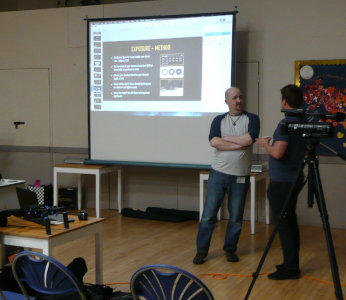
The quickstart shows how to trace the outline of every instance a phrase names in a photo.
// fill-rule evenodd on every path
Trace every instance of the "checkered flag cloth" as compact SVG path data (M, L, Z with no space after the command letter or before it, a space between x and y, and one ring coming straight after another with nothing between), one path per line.
M31 185L27 185L29 186L27 188L31 191L35 192L37 195L38 201L38 205L44 205L45 189L43 186L39 187L35 187Z

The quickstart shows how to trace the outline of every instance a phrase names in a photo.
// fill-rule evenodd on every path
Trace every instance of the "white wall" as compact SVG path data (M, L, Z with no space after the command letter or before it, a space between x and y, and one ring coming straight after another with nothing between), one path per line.
M346 37L346 22L344 15L346 4L345 0L308 0L304 1L290 0L265 1L245 0L241 1L227 0L212 1L206 0L166 0L160 1L138 2L81 7L50 9L0 13L0 68L49 67L51 71L50 86L51 91L50 104L51 147L88 148L86 26L85 18L119 17L226 11L233 11L238 5L237 24L238 43L237 52L237 60L242 62L259 61L261 65L261 93L260 98L262 130L262 135L271 135L283 116L280 112L280 88L289 83L294 83L294 64L296 60L345 59ZM164 207L183 209L198 209L198 172L190 171L127 167L124 172L124 207L129 206L142 209L152 204ZM344 183L345 166L342 161L323 158L321 169L324 190L332 226L346 228L346 222L342 215L346 210L344 198ZM304 191L300 198L299 215L302 224L320 225L319 215L307 209ZM38 169L42 168L42 177L51 174L51 163L61 163L65 155L50 153L44 161L50 161L50 165L37 165ZM23 167L27 173L27 167L21 164L7 164L2 160L0 167L4 170L10 170L13 176L20 176ZM86 200L89 206L93 203L92 193L88 193L88 188L91 178L86 177ZM32 181L37 174L37 170L25 179ZM69 179L65 183L75 184L75 179ZM108 207L108 198L104 202L104 207ZM111 198L116 194L116 190L112 191ZM53 179L45 177L46 182ZM329 165L330 161L338 164ZM6 153L2 153L2 157L6 157Z

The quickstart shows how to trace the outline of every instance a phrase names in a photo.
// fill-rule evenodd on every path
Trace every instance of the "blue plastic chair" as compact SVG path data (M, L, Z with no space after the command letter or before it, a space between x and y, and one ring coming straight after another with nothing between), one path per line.
M143 297L147 300L179 300L177 299L185 300L189 299L194 300L214 300L213 295L203 282L193 275L183 270L173 266L155 264L142 267L135 272L131 278L130 287L133 298L137 300L141 297Z
M13 274L27 300L31 299L30 298L22 282L26 282L33 290L46 295L59 295L66 296L79 294L81 299L86 300L86 296L83 292L83 287L70 270L58 261L46 255L32 251L25 251L17 254L12 261L12 268Z
M0 290L0 298L3 300L27 300L26 296L22 294L17 293L9 291L4 291ZM29 297L30 300L34 300L36 298L32 297Z

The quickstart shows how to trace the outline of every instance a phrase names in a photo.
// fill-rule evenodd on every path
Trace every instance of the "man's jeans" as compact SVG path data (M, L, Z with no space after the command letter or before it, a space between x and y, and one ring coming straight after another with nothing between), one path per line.
M228 210L230 214L226 232L223 250L225 251L229 249L236 251L239 238L241 232L246 195L249 187L250 180L250 176L243 176L245 182L237 182L241 177L225 174L212 169L209 174L209 175L206 199L202 217L199 227L197 238L197 251L203 253L208 254L212 235L217 219L217 213L220 208L226 193L228 194Z

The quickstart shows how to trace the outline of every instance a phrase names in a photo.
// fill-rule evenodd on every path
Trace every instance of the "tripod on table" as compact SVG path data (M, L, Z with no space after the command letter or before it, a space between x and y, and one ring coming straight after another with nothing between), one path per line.
M335 294L337 300L344 300L343 296L341 286L338 268L335 254L331 232L329 223L329 219L324 197L321 180L319 172L318 160L316 156L316 146L320 143L318 139L310 138L306 139L307 145L307 156L303 161L293 184L286 199L279 219L271 235L260 262L255 273L253 273L253 279L246 295L245 300L249 298L250 294L268 253L282 219L284 218L291 199L294 195L294 191L298 189L297 196L300 193L307 181L308 183L308 207L313 207L314 195L315 195L323 226L325 233L331 268L334 284ZM306 165L308 165L308 175L307 179L302 186L298 188L299 178L303 177L303 171Z

